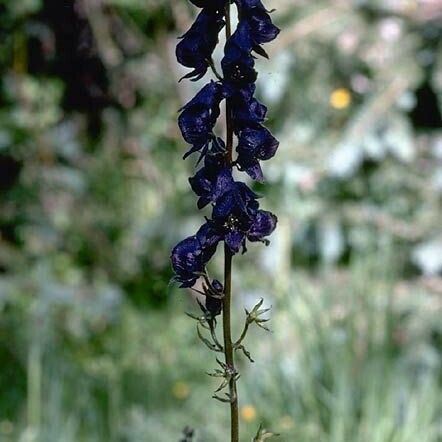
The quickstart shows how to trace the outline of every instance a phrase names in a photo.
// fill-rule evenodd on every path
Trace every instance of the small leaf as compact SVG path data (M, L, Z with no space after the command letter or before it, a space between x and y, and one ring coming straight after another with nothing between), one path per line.
M201 331L198 324L197 325L197 333L199 338L210 350L215 351L220 351L217 346L212 343L206 338L202 335Z
M248 359L251 363L252 363L256 362L252 359L250 352L243 346L245 345L239 345L237 348L237 350L241 350L243 353Z

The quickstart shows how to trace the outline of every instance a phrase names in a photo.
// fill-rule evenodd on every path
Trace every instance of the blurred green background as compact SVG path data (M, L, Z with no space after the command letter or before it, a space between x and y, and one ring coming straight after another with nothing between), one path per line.
M196 11L184 0L0 0L0 442L177 442L185 425L197 428L197 442L226 442L227 408L210 398L216 382L204 374L217 364L197 338L193 323L183 312L197 311L191 295L170 284L169 252L174 243L193 232L202 220L186 180L195 164L180 160L187 147L180 137L176 122L177 110L201 85L176 81L185 73L174 60L175 39L189 27ZM234 261L235 328L240 329L245 307L263 296L272 307L271 335L254 329L247 344L256 362L253 366L241 358L240 405L243 441L250 440L260 422L281 433L280 442L436 442L442 440L441 366L442 224L442 66L441 37L442 5L440 0L268 0L268 8L276 8L274 18L284 32L269 48L271 62L258 62L260 98L270 107L268 124L282 142L277 157L264 165L268 183L255 189L264 195L263 205L279 215L279 227L269 247L251 246L247 255ZM211 273L220 277L221 256L211 266Z

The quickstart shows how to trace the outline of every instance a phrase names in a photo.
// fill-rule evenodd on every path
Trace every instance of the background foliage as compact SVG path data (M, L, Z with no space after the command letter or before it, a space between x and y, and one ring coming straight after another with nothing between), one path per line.
M195 308L190 296L179 294L170 283L169 250L177 240L192 232L200 222L188 187L189 165L180 160L185 150L175 122L177 109L195 92L194 84L176 82L183 73L174 60L175 38L187 28L195 13L185 1L159 0L0 0L0 365L0 440L52 442L132 441L175 442L185 424L198 428L198 442L223 441L227 412L210 398L213 381L204 374L214 363L198 342L191 322L182 312ZM257 331L250 347L257 363L250 368L243 360L240 388L243 437L247 441L261 421L281 433L280 441L436 442L442 437L440 372L442 268L441 198L442 190L441 100L442 96L441 6L439 1L269 0L283 33L270 49L271 61L260 66L259 92L270 107L270 124L282 142L278 157L265 169L270 182L257 190L266 194L266 203L280 216L279 228L269 248L256 250L235 264L236 323L240 323L243 305L251 305L262 295L273 307L271 336Z

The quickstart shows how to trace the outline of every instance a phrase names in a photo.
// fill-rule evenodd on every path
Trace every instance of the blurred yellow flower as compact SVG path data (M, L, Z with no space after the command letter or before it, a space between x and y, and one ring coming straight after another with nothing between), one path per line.
M344 88L339 88L334 90L330 96L330 104L333 108L338 109L344 109L348 107L351 103L352 99L351 93L348 89Z
M240 413L242 419L247 422L251 422L255 420L257 415L255 407L251 405L246 405L241 408Z
M190 394L190 390L189 385L182 381L178 381L173 385L172 389L172 393L175 398L179 400L183 400L187 398Z

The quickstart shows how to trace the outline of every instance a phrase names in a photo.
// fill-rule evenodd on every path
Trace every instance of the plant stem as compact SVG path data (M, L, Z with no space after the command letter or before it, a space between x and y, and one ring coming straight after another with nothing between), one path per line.
M231 108L228 98L226 101L226 130L227 134L226 139L227 159L229 163L232 163L233 141L233 133L231 113ZM226 39L230 38L232 34L231 26L230 11L230 0L228 0L225 8L226 30Z
M224 287L223 310L223 331L224 345L225 361L228 367L235 373L234 354L231 333L231 295L232 255L226 244L224 244ZM239 442L238 396L237 391L236 378L234 374L230 379L229 383L231 422L231 442ZM233 134L230 104L226 99L226 121L227 135L226 137L227 159L230 164L232 163L233 140ZM231 36L230 7L230 0L228 0L225 7L226 27L226 37L228 40Z
M226 245L224 246L225 262L224 287L223 310L223 325L224 345L225 361L228 367L234 372L235 370L234 364L233 347L231 335L231 286L232 264L232 254ZM239 442L239 430L238 407L238 399L236 381L235 376L232 376L229 382L230 403L231 419L231 442Z

